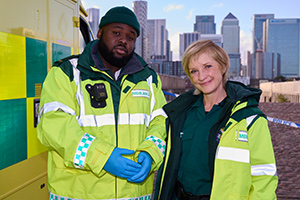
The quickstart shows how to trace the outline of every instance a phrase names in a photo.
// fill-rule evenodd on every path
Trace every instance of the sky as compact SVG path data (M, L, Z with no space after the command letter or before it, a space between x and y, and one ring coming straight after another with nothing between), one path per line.
M240 51L243 65L246 62L245 57L247 51L252 51L252 29L253 24L252 17L255 14L274 14L276 19L283 18L300 18L300 0L252 0L250 1L234 0L157 0L147 0L148 10L148 19L166 19L166 27L169 33L169 39L171 42L171 49L173 52L173 61L179 60L179 34L193 32L193 29L196 15L215 15L216 30L216 34L220 34L220 29L223 20L230 12L239 20L240 32ZM132 0L81 0L85 9L92 8L96 8L100 9L100 18L111 8L115 6L125 6L132 9Z

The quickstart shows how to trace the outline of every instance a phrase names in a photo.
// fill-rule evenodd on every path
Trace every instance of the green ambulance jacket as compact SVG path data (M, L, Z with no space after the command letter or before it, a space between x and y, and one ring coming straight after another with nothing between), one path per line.
M275 189L277 188L278 180L274 153L267 121L265 115L259 110L258 106L259 98L261 93L260 89L250 88L238 82L227 81L226 90L228 97L218 120L210 130L208 144L210 176L213 181L212 185L211 200L270 200L276 199ZM164 163L159 171L155 190L155 195L154 199L167 200L172 199L180 160L181 142L180 133L183 126L187 111L199 97L193 94L193 90L183 94L173 101L165 106L164 108L168 116L167 123L169 131L167 142L166 156Z
M154 171L158 169L163 161L165 150L165 140L166 134L165 121L166 115L162 108L166 102L161 87L161 82L158 75L151 69L147 67L145 63L136 53L125 67L121 78L116 81L105 71L97 69L92 58L96 51L97 40L88 44L81 56L73 56L55 63L49 72L44 82L41 97L37 135L42 144L48 147L48 185L51 199L150 199L153 188ZM115 176L107 172L103 168L115 147L130 149L136 152L132 155L126 155L127 158L137 161L139 152L144 151L150 154L153 159L152 170L143 183L137 184ZM96 87L101 91L95 94Z

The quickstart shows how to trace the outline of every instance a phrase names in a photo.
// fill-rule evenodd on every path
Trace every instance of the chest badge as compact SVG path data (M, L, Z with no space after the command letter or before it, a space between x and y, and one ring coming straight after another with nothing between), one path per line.
M150 98L149 91L145 90L132 90L132 96L135 97L143 97Z
M239 141L244 142L248 142L248 138L247 133L246 131L239 131L238 138Z

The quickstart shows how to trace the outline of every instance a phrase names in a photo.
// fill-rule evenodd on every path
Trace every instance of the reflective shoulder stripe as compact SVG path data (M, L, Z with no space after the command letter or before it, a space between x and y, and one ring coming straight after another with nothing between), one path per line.
M277 172L276 165L275 163L271 164L257 165L252 165L251 168L251 175L254 176L269 175L273 176L277 176Z
M80 108L80 116L84 116L85 114L84 100L82 92L80 75L80 71L77 68L77 66L78 58L74 58L69 60L73 67L73 71L74 81L77 87L76 98L78 102L78 104Z
M152 135L148 136L147 136L145 140L149 140L153 142L157 147L163 155L164 157L165 155L165 153L166 145L164 141L157 137Z
M247 126L247 131L248 129L249 124L250 125L257 115L253 115L251 116L250 116L246 118Z
M156 103L155 100L153 89L153 84L152 86L153 80L153 79L152 75L148 77L147 80L148 85L150 89L151 95L151 107L150 112L152 113L155 103Z
M216 159L229 160L233 161L246 163L250 163L250 154L249 150L241 149L237 148L227 147L218 146L218 148L216 154Z
M105 199L100 199L103 200L151 200L152 194L147 194L149 195L146 195L138 197L123 198ZM82 199L77 199L77 198L75 199L67 197L65 197L57 195L54 194L49 191L49 200L84 200Z
M75 168L78 168L83 169L84 167L85 162L88 150L92 143L95 138L95 137L86 133L85 133L81 139L78 145L74 158L73 163Z
M163 109L158 109L156 110L152 113L150 121L151 121L156 117L160 115L166 118L167 118L167 115Z
M64 104L56 101L52 102L50 102L45 104L41 107L39 112L38 121L40 121L40 118L43 116L41 115L48 113L46 112L55 111L61 111L66 113L72 115L76 116L76 112L71 108Z

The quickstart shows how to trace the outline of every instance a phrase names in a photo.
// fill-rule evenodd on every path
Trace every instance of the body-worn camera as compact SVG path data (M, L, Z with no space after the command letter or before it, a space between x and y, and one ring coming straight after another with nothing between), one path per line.
M106 89L104 83L99 83L99 84L92 85L88 84L87 83L86 88L87 90L90 95L91 103L92 107L97 108L104 108L106 105L106 99L108 98Z

